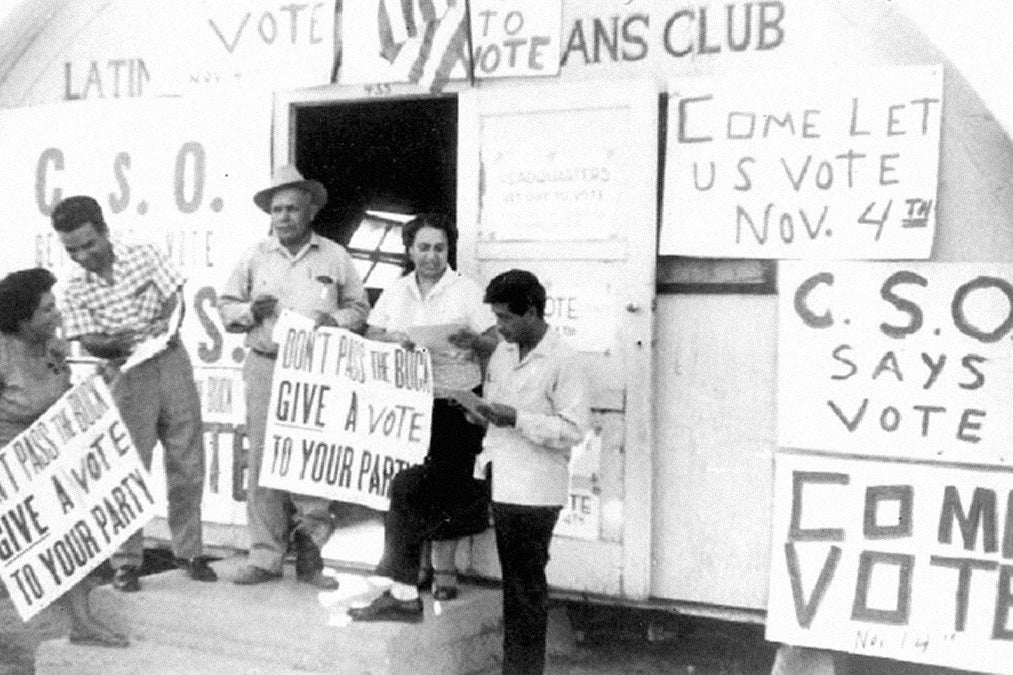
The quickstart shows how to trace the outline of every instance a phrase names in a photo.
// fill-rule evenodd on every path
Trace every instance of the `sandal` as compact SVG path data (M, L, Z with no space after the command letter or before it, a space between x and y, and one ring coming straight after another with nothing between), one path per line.
M448 601L453 600L458 596L457 579L456 570L440 571L442 570L434 570L434 576L433 599L437 601Z
M436 601L450 601L456 599L458 595L458 588L455 586L436 586L433 591L433 599Z

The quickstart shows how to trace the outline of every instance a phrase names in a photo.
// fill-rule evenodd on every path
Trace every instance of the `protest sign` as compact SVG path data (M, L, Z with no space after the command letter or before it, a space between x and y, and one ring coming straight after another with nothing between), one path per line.
M1013 656L1013 635L1011 582L1013 572L1013 494L1009 469L984 470L952 465L834 457L782 452L776 456L774 521L766 638L772 641L972 670L1006 672Z
M474 0L471 5L474 76L480 78L555 76L559 73L562 0Z
M554 531L554 535L593 541L598 540L600 536L602 515L602 506L600 482L602 441L600 431L590 431L583 441L572 449L569 470L568 501L562 510Z
M383 510L387 508L390 481L399 470L421 462L428 450L432 412L432 372L430 356L426 351L408 350L396 344L371 341L343 329L306 326L304 319L286 311L279 319L273 334L280 347L275 367L260 477L260 485L341 501L357 503Z
M592 119L597 116L589 111L578 125L566 118L566 130L555 125L541 133L535 131L530 120L495 119L489 123L496 126L483 141L483 167L485 182L478 235L480 239L492 241L584 240L604 240L616 236L621 192L631 174L622 164L629 159L625 152L612 146L614 139L606 136L591 137L587 129L591 124L620 124L619 120ZM540 124L550 123L539 117Z
M151 487L149 472L145 470L105 383L96 375L72 388L25 431L0 451L0 575L21 617L26 621L59 597L112 554L132 534L142 528L160 506Z
M841 72L805 82L795 77L679 78L670 83L664 207L659 246L660 254L726 258L923 259L930 256L936 220L936 195L942 98L942 68L938 66L908 66Z
M1009 463L1013 449L1013 411L1008 400L1013 387L1013 351L1010 338L1013 322L1013 265L1002 263L829 263L782 263L779 269L778 401L778 446L791 448L989 464Z
M563 278L548 276L544 279L547 294L544 316L551 328L555 330L575 348L582 352L607 353L614 348L619 324L616 308L618 290L614 279L607 278L590 278L576 280L559 275Z
M97 198L113 236L155 244L185 277L181 337L192 358L201 398L208 466L231 466L232 447L242 450L245 423L241 371L245 353L242 334L226 332L216 308L218 289L242 253L263 237L270 220L249 198L269 180L270 144L249 142L271 128L271 93L242 92L221 96L92 101L5 110L0 113L0 143L20 150L0 156L0 183L9 186L8 214L20 229L0 264L6 271L33 266L49 267L60 280L55 291L82 268L70 259L48 217L57 203L68 195L87 194ZM228 480L214 481L209 473L204 493L203 517L209 522L245 524L245 507L233 499L233 485ZM162 348L153 340L139 348L133 362ZM242 40L249 40L253 19ZM75 124L65 124L70 114Z

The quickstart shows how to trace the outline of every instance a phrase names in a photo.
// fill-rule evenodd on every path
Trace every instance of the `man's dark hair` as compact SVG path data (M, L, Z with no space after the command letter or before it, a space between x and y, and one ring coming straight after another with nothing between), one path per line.
M51 216L53 228L59 232L70 232L87 223L92 223L98 233L105 233L107 229L103 216L101 208L95 199L89 196L79 195L65 198L54 208Z
M55 276L48 270L41 268L32 268L16 271L9 274L0 281L0 332L9 334L17 332L20 322L30 320L38 308L44 294L50 291L56 281Z
M534 308L538 317L543 319L546 300L546 291L535 275L527 271L516 269L512 269L500 274L491 280L485 291L484 302L490 304L505 304L511 313L518 315L524 315L530 308Z
M458 235L458 231L452 218L442 213L424 213L416 216L404 224L402 228L402 239L406 253L406 259L404 265L404 275L408 274L414 270L415 266L408 252L414 242L418 231L424 227L436 229L444 232L447 238L448 246L448 264L454 266L456 259L456 251Z

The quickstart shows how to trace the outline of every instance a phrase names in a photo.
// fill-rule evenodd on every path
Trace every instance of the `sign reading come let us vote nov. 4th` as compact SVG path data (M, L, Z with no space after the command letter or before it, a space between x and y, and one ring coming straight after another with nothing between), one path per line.
M33 424L0 450L0 577L21 617L26 621L57 599L116 551L129 536L143 527L162 506L105 383L97 375L73 387Z
M663 254L729 258L924 259L930 256L936 221L936 194L942 100L942 68L938 66L908 66L821 73L819 78L798 78L795 72L755 78L679 78L670 83L664 210L658 249Z
M275 367L259 484L287 491L355 503L384 511L388 507L390 481L399 470L422 461L429 447L433 399L432 365L428 351L406 349L396 344L368 340L341 328L313 328L313 322L287 310L279 319L273 334L280 347Z

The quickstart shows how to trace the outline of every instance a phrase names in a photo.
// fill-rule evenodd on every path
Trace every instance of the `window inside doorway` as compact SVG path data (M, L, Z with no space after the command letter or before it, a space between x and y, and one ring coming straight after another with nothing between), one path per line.
M406 257L402 240L403 225L411 219L413 215L367 210L352 234L347 248L366 287L376 289L383 289L402 274Z

